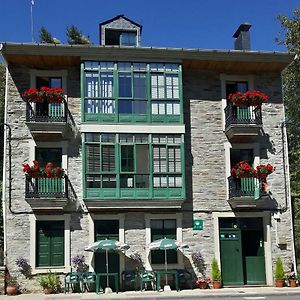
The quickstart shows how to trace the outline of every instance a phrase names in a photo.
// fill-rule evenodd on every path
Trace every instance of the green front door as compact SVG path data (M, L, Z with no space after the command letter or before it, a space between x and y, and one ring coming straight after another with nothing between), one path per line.
M241 233L240 229L236 228L230 229L220 229L220 239L221 261L221 268L223 284L228 286L229 285L244 285L243 267L242 250L241 237Z
M259 284L262 285L266 283L265 272L265 260L264 253L263 232L260 230L252 230L243 232L242 240L244 259L244 265L245 283L249 285L255 285Z
M99 221L95 221L95 241L109 239L115 240L119 240L119 220L101 220ZM114 251L108 251L108 273L120 273L120 268L119 253ZM96 273L106 273L106 252L96 252L95 255L95 269L94 267ZM115 285L114 278L110 276L109 281L109 286L115 291ZM106 278L102 276L100 284L102 288L106 288Z
M263 285L266 283L265 268L264 246L263 225L262 218L222 218L220 221L220 239L221 265L222 277L224 286L235 285L241 285L245 284L250 285Z

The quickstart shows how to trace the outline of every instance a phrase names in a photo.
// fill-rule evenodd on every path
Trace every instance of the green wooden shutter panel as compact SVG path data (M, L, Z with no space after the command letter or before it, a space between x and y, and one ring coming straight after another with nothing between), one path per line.
M50 250L49 252L50 246L50 238L47 234L47 232L44 232L42 228L40 228L37 233L37 260L36 262L37 266L50 266Z
M38 267L47 266L64 266L64 221L41 221L37 223L37 238L36 264Z

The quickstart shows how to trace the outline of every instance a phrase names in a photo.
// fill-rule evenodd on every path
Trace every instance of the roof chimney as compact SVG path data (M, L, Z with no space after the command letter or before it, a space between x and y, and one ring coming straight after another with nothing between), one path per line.
M252 25L248 23L244 23L240 25L236 31L233 36L235 38L234 49L237 50L250 50L250 34L249 30L251 26Z

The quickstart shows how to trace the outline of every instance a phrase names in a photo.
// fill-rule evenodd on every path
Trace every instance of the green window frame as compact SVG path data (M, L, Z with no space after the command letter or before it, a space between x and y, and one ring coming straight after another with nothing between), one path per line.
M183 122L182 99L182 84L181 65L172 63L150 63L112 62L86 61L82 63L82 102L83 122L87 121L106 122L145 122L149 123L154 122Z
M181 197L185 191L184 180L184 150L183 135L179 134L123 134L85 133L83 140L84 195L97 195L120 198L125 197L132 198L136 197L145 198L156 198ZM110 193L108 196L108 191L100 191L103 189L110 189Z
M64 238L64 221L36 221L36 267L63 267L65 264Z
M150 228L151 226L151 242L161 239L166 238L172 239L176 239L177 234L176 219L153 219L152 218ZM152 250L151 253L151 263L154 264L164 264L165 262L165 254L164 250ZM177 252L176 250L168 250L167 253L167 262L171 264L171 263L175 264L178 263L178 259Z

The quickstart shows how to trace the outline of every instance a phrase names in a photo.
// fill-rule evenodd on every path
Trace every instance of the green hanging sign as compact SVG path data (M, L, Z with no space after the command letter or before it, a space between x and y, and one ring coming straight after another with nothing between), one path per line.
M197 220L193 220L193 230L203 230L203 222L204 224L203 220L199 220L201 219Z

